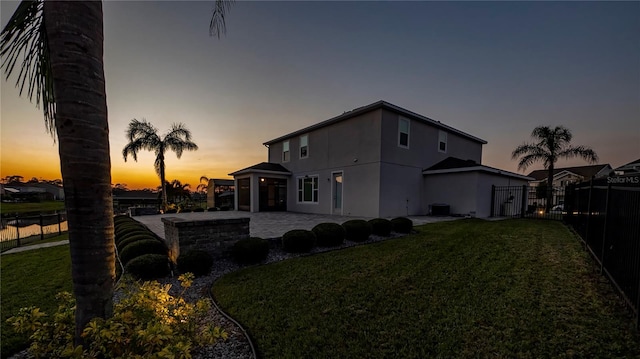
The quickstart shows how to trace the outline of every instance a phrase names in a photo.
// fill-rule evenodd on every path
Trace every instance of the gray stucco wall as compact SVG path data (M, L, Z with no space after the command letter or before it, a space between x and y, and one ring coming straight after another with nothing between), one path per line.
M380 170L380 208L377 216L382 217L392 217L412 215L426 215L426 209L423 202L423 183L422 168L386 163L381 163Z
M451 214L468 215L475 211L477 217L477 193L478 189L477 182L477 172L461 172L463 173L439 174L429 175L424 178L425 193L424 200L424 205L426 206L437 203L449 204Z
M471 159L477 163L481 163L482 153L482 144L466 138L452 132L447 132L447 153L438 152L439 134L439 129L421 121L410 119L409 149L398 147L398 123L400 115L391 111L383 110L382 115L382 122L381 126L382 136L381 160L385 162L418 167L425 169L449 157L454 157L465 160Z

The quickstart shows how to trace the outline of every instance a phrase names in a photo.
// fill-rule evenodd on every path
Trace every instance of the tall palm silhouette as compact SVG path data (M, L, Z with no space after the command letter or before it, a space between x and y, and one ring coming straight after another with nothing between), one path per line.
M568 159L576 157L581 157L587 161L593 163L598 161L597 154L591 148L584 146L571 146L572 135L569 129L562 126L557 126L553 129L548 126L538 126L532 131L531 136L536 142L530 143L525 143L517 147L512 153L512 159L520 158L518 165L518 170L524 170L535 162L542 162L544 167L548 171L547 180L546 208L548 212L552 204L552 193L553 173L557 160L561 158Z
M42 109L47 130L58 140L61 169L68 223L74 294L76 301L76 321L75 343L82 343L81 333L91 318L111 316L113 308L113 287L115 275L115 259L113 239L113 218L107 112L103 58L103 14L101 1L62 1L22 0L0 35L0 55L3 69L7 77L17 72L16 86ZM226 32L225 19L232 1L216 0L210 24L210 35L219 37Z
M122 151L125 163L129 154L137 162L137 153L142 150L153 151L156 156L154 167L160 178L162 189L162 203L163 209L167 209L167 191L165 177L165 154L167 150L173 150L176 154L177 158L181 158L182 154L185 150L192 151L197 150L198 146L191 140L191 132L181 123L174 123L166 134L162 138L158 134L158 130L145 120L139 121L134 119L130 122L126 135L129 141Z

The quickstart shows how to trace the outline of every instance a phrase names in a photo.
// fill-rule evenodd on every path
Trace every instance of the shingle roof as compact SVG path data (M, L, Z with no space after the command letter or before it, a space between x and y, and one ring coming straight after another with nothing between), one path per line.
M565 171L571 172L581 176L586 179L590 179L603 169L610 164L597 164L599 165L581 166L574 167L556 168L554 169L553 174L554 176L559 173ZM545 169L541 170L536 170L531 172L527 177L532 177L536 180L547 179L548 171Z
M478 166L479 164L472 160L464 160L457 158L453 157L449 157L444 160L426 169L427 171L432 170L450 169L457 168L461 168Z
M328 126L335 123L340 122L365 113L382 108L388 110L395 112L409 118L429 124L437 128L445 130L449 132L454 133L476 142L483 144L488 143L486 141L429 118L405 109L382 100L381 100L374 103L354 109L354 110L346 112L340 115L313 125L293 132L269 141L265 142L264 145L270 145L314 130Z
M239 170L229 174L230 176L234 176L239 174L253 172L280 172L283 174L290 174L291 172L281 165L276 163L263 162L240 170Z

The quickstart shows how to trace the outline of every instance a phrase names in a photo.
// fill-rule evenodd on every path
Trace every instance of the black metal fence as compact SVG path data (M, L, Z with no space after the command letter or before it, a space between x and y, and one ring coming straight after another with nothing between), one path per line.
M531 187L524 185L522 186L492 186L491 200L491 217L498 217L532 218L562 220L565 212L564 206L565 200L565 187L553 187L549 196L545 186L541 187ZM547 204L548 199L550 201L548 206Z
M0 251L4 251L13 248L31 244L52 237L60 235L68 230L66 218L66 212L58 212L51 214L45 214L26 216L15 215L17 216L2 217L0 224Z
M640 175L610 177L572 185L567 188L565 221L577 232L592 255L600 266L602 273L611 281L635 316L636 326L640 328Z

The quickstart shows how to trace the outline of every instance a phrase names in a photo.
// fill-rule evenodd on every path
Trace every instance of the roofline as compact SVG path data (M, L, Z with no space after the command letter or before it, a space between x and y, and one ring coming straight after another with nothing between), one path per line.
M495 174L499 174L505 176L512 177L528 181L534 180L534 178L503 170L481 165L477 166L467 167L447 169L433 170L422 170L423 175L438 174L460 173L465 172L476 172L474 171L482 172L486 172Z
M351 111L343 113L343 114L315 124L290 133L272 140L263 143L263 145L268 146L275 143L322 128L341 121L378 109L385 109L393 111L405 116L424 122L440 129L444 129L448 131L462 136L479 143L483 144L487 144L487 141L481 139L424 116L392 104L382 100L372 103L372 104L357 108Z
M286 172L278 171L264 170L247 168L228 174L233 177L244 174L257 173L269 174L282 175L291 175L292 173L288 171Z

